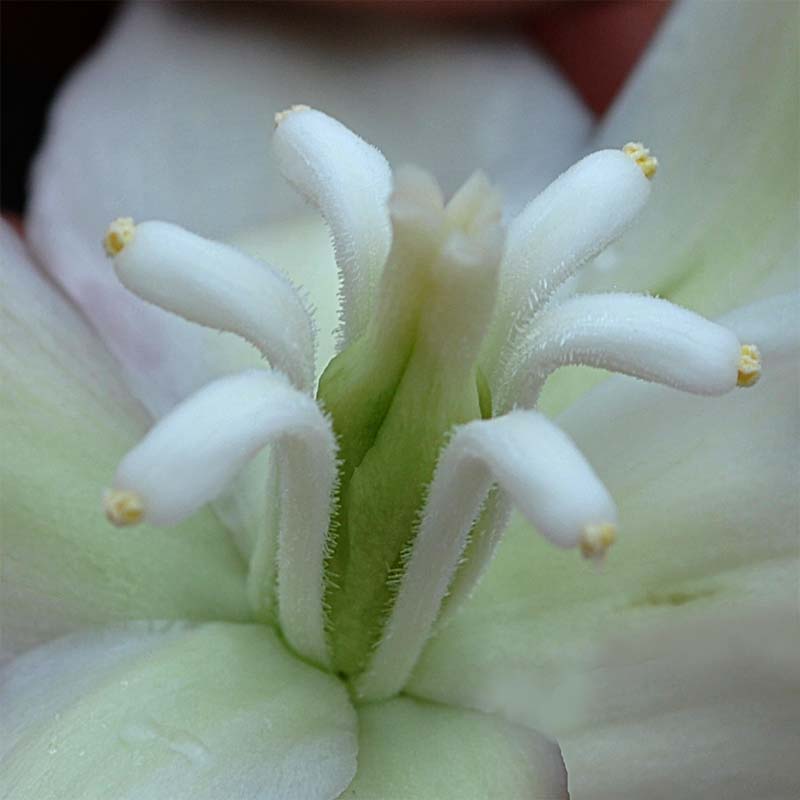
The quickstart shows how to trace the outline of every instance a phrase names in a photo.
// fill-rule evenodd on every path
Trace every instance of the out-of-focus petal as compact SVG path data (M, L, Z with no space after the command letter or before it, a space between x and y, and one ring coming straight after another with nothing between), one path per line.
M748 613L714 614L679 625L660 625L632 636L615 636L595 653L596 664L587 693L587 718L581 729L565 736L561 743L570 776L572 800L638 800L643 797L700 800L711 797L739 800L758 798L791 799L800 794L800 767L796 758L800 747L800 641L795 601L780 607L765 607ZM792 580L792 576L773 575L774 579Z
M5 342L0 354L3 391L2 414L3 573L2 590L4 652L27 646L86 624L142 618L240 619L247 618L243 565L221 526L207 512L170 533L145 527L132 533L113 530L102 515L101 494L120 458L144 432L147 424L145 411L128 395L115 364L83 319L36 271L13 232L3 226L1 238L3 270L2 319Z
M581 289L618 288L653 291L711 317L751 299L760 286L769 294L798 286L796 268L800 251L797 222L800 193L796 168L800 155L800 96L797 91L800 25L795 4L772 0L756 3L719 3L689 2L676 4L645 58L597 133L595 146L614 145L634 137L645 142L658 157L661 165L650 203L634 229L584 273Z
M59 800L68 797L166 798L200 800L273 797L288 800L334 800L349 783L356 769L357 721L343 684L293 658L267 626L217 624L197 626L138 624L127 629L72 635L30 652L5 667L0 698L4 724L3 783L11 797Z
M387 800L393 798L408 800L488 800L501 797L505 800L562 800L568 797L566 773L558 746L535 731L506 722L499 717L402 698L382 703L367 705L359 709L359 740L358 769L355 779L341 800Z
M397 20L391 27L336 12L337 37L329 36L331 20L290 17L275 7L240 9L139 2L124 9L103 46L75 73L55 103L47 139L35 170L28 228L37 255L91 320L125 368L127 378L151 411L158 415L242 356L211 349L214 340L190 325L144 305L122 289L104 261L98 242L110 220L121 215L175 222L209 238L230 239L238 231L289 216L302 203L278 175L267 154L273 114L297 102L323 108L382 149L392 162L413 161L430 167L451 191L477 166L524 183L527 198L571 161L588 133L588 115L557 73L520 41L506 37L420 29Z

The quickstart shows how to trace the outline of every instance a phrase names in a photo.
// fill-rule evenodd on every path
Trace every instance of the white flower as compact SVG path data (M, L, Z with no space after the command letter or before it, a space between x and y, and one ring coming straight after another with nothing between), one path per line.
M265 625L154 626L69 637L21 657L9 671L5 699L12 726L4 778L18 796L101 792L129 796L338 796L359 770L349 792L360 797L562 796L564 785L559 755L530 726L559 733L573 784L589 798L704 792L792 793L793 707L784 701L796 655L779 609L793 569L796 470L789 450L797 327L791 300L768 300L727 320L732 329L764 350L765 379L751 391L700 402L665 389L611 380L570 408L561 420L618 500L624 538L601 576L586 572L515 525L477 593L453 616L491 554L504 521L502 495L494 494L460 565L464 537L491 482L497 481L550 541L597 555L610 543L616 512L609 495L567 438L531 407L548 372L568 362L599 364L701 393L720 393L753 375L754 359L727 330L658 300L624 295L562 299L553 286L626 226L647 194L648 181L627 154L607 151L586 158L512 222L503 261L495 195L483 177L472 178L444 210L433 181L418 171L398 173L390 203L391 176L381 157L323 114L300 110L278 125L277 155L285 172L321 207L331 226L343 275L343 350L319 393L332 417L345 470L370 394L352 391L364 366L368 391L392 373L413 329L412 355L399 372L418 377L381 424L396 431L377 445L378 473L406 457L411 475L428 467L415 451L431 441L438 465L385 631L364 672L349 669L357 692L370 699L387 697L405 685L411 696L453 704L446 710L407 697L352 707L337 680L292 658ZM196 322L245 335L289 378L251 370L220 379L172 410L121 463L107 507L116 521L174 522L217 494L248 457L267 441L277 442L282 490L276 555L271 509L246 481L262 466L258 461L221 509L249 563L247 590L236 556L212 523L195 517L186 533L141 529L116 537L96 527L88 510L93 490L132 437L116 406L139 418L102 351L73 312L28 268L18 243L3 243L11 280L13 347L4 364L18 389L11 411L12 560L3 603L28 641L93 621L162 617L276 620L291 647L311 661L328 664L322 578L335 465L330 424L312 400L311 331L303 304L286 281L234 251L164 223L120 224L108 241L120 277L134 291ZM230 348L197 347L198 330L121 301L119 290L74 259L75 224L56 224L60 165L49 176L44 159L30 232L46 263L87 308L153 411L162 412L230 357ZM785 253L787 209L777 175L765 196L779 211L750 206L777 254ZM424 425L414 403L432 368L443 370L442 386L466 389L444 395L442 424ZM745 53L780 23L738 6L729 32ZM658 241L641 222L585 284L625 272L627 241ZM668 54L684 35L717 29L716 13L709 8L687 23L677 17L662 46ZM407 683L454 573L446 617ZM746 657L753 629L778 660L773 667ZM392 497L401 487L366 482L361 498ZM773 254L762 261L775 286L787 273ZM721 683L703 678L721 665L734 673ZM684 191L683 204L709 203L709 195ZM81 384L60 377L85 362ZM745 274L738 289L751 295L757 278ZM464 423L437 454L451 421ZM330 630L348 617L333 605ZM690 280L720 268L714 258ZM780 63L784 49L757 52ZM757 196L762 176L757 168L749 186ZM496 418L487 418L487 382ZM80 468L81 482L64 478Z
M568 170L512 220L506 246L498 195L481 172L471 177L446 205L433 178L409 166L394 177L381 154L330 117L302 105L277 114L273 150L284 173L321 211L331 231L341 278L341 353L324 369L317 392L321 409L307 395L315 388L313 319L288 281L238 252L165 223L117 219L106 232L105 247L123 284L144 299L197 324L244 336L273 365L273 372L251 370L215 381L170 412L121 463L106 499L106 512L114 524L175 524L219 496L262 447L272 444L281 488L270 500L279 516L277 571L249 569L250 596L256 613L270 613L274 582L278 624L289 644L306 659L351 677L362 700L382 699L400 693L432 632L447 593L452 607L470 591L507 523L509 500L553 543L598 559L615 539L617 516L612 500L570 441L532 409L549 372L568 363L603 367L708 396L755 384L761 371L759 351L723 328L660 299L626 294L587 295L551 303L554 294L576 269L625 230L647 199L657 162L641 144L593 153ZM266 550L275 536L265 518L254 550ZM493 483L502 491L482 511ZM462 565L468 539L476 544Z

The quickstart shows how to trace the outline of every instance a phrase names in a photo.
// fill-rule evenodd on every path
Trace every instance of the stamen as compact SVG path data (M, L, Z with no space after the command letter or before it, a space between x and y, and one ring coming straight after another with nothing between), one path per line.
M333 488L336 480L336 443L329 423L311 397L291 387L285 377L277 373L254 370L216 380L175 408L155 425L141 442L124 457L117 470L113 486L104 499L108 515L116 525L141 520L157 525L174 525L220 494L245 464L267 444L273 444L282 484L278 549L278 593L279 623L290 644L300 653L320 664L328 664L323 602L324 567Z
M528 323L550 299L556 290L584 264L622 234L642 210L650 194L651 184L628 156L619 150L603 150L587 156L560 176L526 207L510 225L506 250L503 260L497 312L481 356L481 366L491 385L495 387L500 364L504 363L516 346Z
M110 257L117 255L133 239L135 231L135 224L133 219L129 217L120 217L113 221L109 226L106 234L103 240L103 244L106 254Z
M651 155L649 149L639 142L629 142L622 149L624 153L634 160L639 167L646 178L651 179L655 176L658 165L658 161L656 157Z
M331 231L341 282L343 345L360 335L368 323L379 276L392 243L387 204L392 185L391 169L381 153L337 121L318 111L304 106L295 106L278 114L272 141L274 156L284 177L321 212Z
M586 295L574 297L540 314L506 366L497 405L501 411L517 404L532 408L547 377L560 366L579 364L601 368L664 384L680 390L703 395L721 395L734 388L737 381L737 363L741 374L744 357L740 357L740 344L732 332L689 311L661 299L638 295L608 293L603 295Z
M117 527L123 527L135 525L142 521L144 514L144 506L141 497L135 492L127 490L121 490L109 489L104 493L103 502L105 513L108 520Z
M295 289L287 279L267 266L224 244L208 240L168 223L151 221L142 223L131 230L127 245L115 254L114 269L121 282L138 296L188 320L219 330L238 334L256 346L275 369L285 372L297 388L310 390L314 379L313 330L310 317Z
M597 560L602 558L608 549L616 541L616 525L609 523L600 523L587 525L581 538L579 545L581 553L585 558Z
M742 345L740 357L738 365L737 385L741 387L751 387L758 381L761 375L761 358L759 350L755 345Z
M612 500L586 460L566 435L545 417L532 411L517 411L496 419L471 422L457 429L440 458L407 563L400 589L381 641L366 672L359 678L356 689L361 697L371 701L389 696L402 689L431 631L460 561L469 532L493 483L508 493L514 504L541 534L559 547L593 547L597 553L609 546L617 514Z

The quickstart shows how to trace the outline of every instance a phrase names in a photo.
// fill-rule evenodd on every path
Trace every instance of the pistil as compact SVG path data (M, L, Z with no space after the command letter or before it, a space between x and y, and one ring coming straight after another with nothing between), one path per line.
M474 176L444 208L436 182L417 169L398 171L396 188L389 205L393 228L393 244L382 279L375 313L365 334L333 361L320 381L319 399L331 414L341 445L339 504L335 521L337 539L330 567L331 636L336 667L352 676L362 670L381 631L386 611L392 604L396 576L402 575L404 553L416 535L419 511L446 435L453 426L482 416L476 359L493 307L503 240L499 222L500 204L484 176Z

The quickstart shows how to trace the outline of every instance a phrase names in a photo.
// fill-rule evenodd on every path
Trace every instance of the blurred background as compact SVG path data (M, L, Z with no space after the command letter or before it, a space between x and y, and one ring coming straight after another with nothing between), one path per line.
M559 66L594 114L601 114L622 84L667 10L669 0L579 0L575 2L543 2L536 0L348 0L309 1L267 3L259 8L260 17L309 15L335 17L338 23L344 16L372 16L375 25L385 25L387 18L399 15L427 18L431 25L480 28L510 28L547 55ZM4 0L0 5L0 20L2 64L0 71L2 111L0 205L5 213L21 214L25 208L27 176L31 160L41 141L48 108L61 81L102 36L118 9L120 2L88 1ZM226 13L252 11L252 4L226 3L219 7Z

